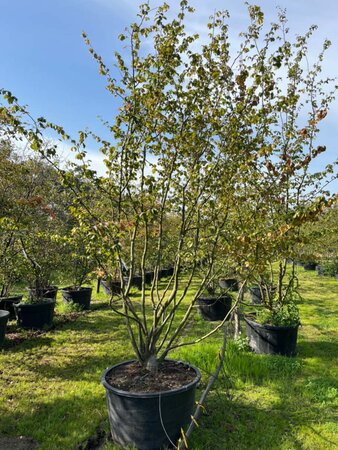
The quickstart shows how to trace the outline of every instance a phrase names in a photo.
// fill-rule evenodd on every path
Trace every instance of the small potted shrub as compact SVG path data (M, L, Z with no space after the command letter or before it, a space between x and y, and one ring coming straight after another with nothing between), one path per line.
M6 310L4 310L0 309L0 348L2 347L5 337L6 328L10 313Z
M219 284L221 288L226 290L229 291L237 292L239 289L239 283L237 279L235 278L223 277L219 279Z
M230 312L232 304L232 299L231 295L224 293L218 293L214 287L209 285L206 288L207 295L202 295L197 298L197 306L200 314L204 320L209 321L223 321L224 319L229 320L230 318Z
M24 299L19 303L14 305L15 312L17 319L18 326L23 328L30 329L42 329L51 327L53 320L56 301L52 298L40 297L36 296L36 297L31 296L26 299Z
M73 227L69 237L61 237L65 244L68 256L66 252L67 264L67 274L74 283L70 286L60 289L64 302L72 302L78 305L82 308L86 310L90 309L90 305L92 293L92 287L85 287L84 284L90 282L90 275L93 271L95 267L95 262L89 255L84 244L82 233L76 233Z
M56 262L53 256L53 250L55 250L54 242L50 241L49 237L42 233L37 236L31 235L21 239L22 250L26 259L27 267L26 279L28 280L29 284L27 297L19 303L14 305L15 312L19 326L25 328L41 329L52 325L58 288L50 281L54 271L56 270Z
M111 296L117 295L121 294L121 278L117 268L116 270L116 268L112 270L103 270L104 275L100 277L99 278L99 287L102 286L105 294ZM125 281L127 278L123 276L123 272L122 274L122 279Z
M287 356L293 356L296 352L297 335L300 322L297 302L301 299L297 289L297 280L294 274L291 274L287 284L283 284L283 276L279 278L279 283L275 289L268 289L266 284L263 283L259 285L261 296L261 302L258 306L253 319L249 316L244 317L246 324L246 329L250 347L257 353L268 354L279 354Z
M251 299L251 303L254 305L261 304L264 302L264 299L267 299L274 295L276 291L276 286L272 285L266 277L262 276L259 279L254 282L256 283L249 286L249 291Z
M314 261L306 261L303 266L305 271L315 271L318 263Z
M26 192L25 171L16 154L14 148L14 140L6 139L1 132L0 141L0 247L0 310L10 311L9 319L15 318L13 303L19 303L22 296L12 293L16 283L21 280L24 270L23 257L18 237L18 233L21 214L21 208L20 201L22 197Z
M9 319L15 319L14 304L19 303L22 298L22 295L10 293L14 284L20 280L23 275L24 269L22 262L22 256L17 247L15 241L13 241L8 243L9 245L5 247L7 251L0 253L0 309L5 310L9 312Z

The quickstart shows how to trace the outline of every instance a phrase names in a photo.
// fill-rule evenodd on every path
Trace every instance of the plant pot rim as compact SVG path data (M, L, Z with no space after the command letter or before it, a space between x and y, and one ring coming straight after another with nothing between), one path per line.
M245 322L249 324L259 328L263 328L269 330L281 330L294 329L299 327L300 323L294 325L276 326L277 325L263 324L259 323L252 320L247 316L242 317L244 318Z
M181 363L195 371L196 375L193 381L179 388L164 391L150 392L131 392L116 388L112 386L107 382L106 378L109 372L121 366L131 364L137 360L133 359L131 360L124 361L110 367L105 370L101 378L101 383L107 390L112 392L117 395L130 398L142 398L147 399L159 397L159 396L164 397L174 395L180 392L188 391L193 385L198 384L201 378L201 374L199 370L195 367L186 362L178 360L165 360L168 361L175 361Z
M15 300L22 299L23 295L24 294L16 294L18 295L13 294L15 295L1 296L0 297L0 302L3 301L10 301Z
M248 288L251 289L260 289L260 285L258 284L252 284L254 285L249 285ZM277 289L277 285L273 284L269 284L265 286L269 288L272 289Z
M42 286L37 288L33 286L33 287L28 286L26 289L30 290L34 290L39 289L37 290L48 289L54 289L52 290L58 289L58 286L54 285L49 285L47 286Z
M10 313L9 311L0 309L0 319L4 319L9 317Z
M232 299L231 295L227 293L223 294L223 293L219 295L209 295L201 296L197 297L197 303L198 301L207 302L214 302L218 300L225 299Z
M47 298L41 298L43 299L39 299L39 301L35 301L30 303L23 302L23 303L14 304L14 308L23 307L39 306L41 305L48 304L52 304L50 303L56 304L56 300L55 299Z
M77 288L74 286L67 286L69 287L64 287L60 289L62 293L62 291L72 292L72 291L76 292L83 291L88 291L94 289L91 287L81 286Z

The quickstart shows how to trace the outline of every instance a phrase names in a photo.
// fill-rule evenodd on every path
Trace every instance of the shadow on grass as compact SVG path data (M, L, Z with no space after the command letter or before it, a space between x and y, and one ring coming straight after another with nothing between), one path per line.
M332 360L333 355L337 355L338 346L335 342L323 341L300 341L297 345L298 355L301 357L317 357L323 359Z
M83 316L77 321L68 323L62 328L32 340L28 340L15 347L8 349L8 351L19 356L23 355L21 362L23 369L46 379L71 380L90 380L94 373L97 378L106 367L123 360L132 358L130 350L121 337L125 332L124 318L112 313L112 317L102 313L98 315L89 315Z
M20 409L13 410L8 402L3 404L0 419L0 433L2 437L15 436L24 436L31 437L39 443L39 448L51 450L73 450L92 436L96 434L97 428L102 425L103 419L107 418L104 387L99 386L99 379L94 392L89 389L69 394L65 397L52 398L37 402L33 399L20 404ZM108 420L104 421L104 429L108 431Z
M271 407L258 407L239 398L231 401L219 396L214 392L209 396L206 408L206 413L199 420L200 427L193 433L190 446L196 450L222 450L226 449L247 450L260 450L283 449L304 450L304 444L297 433L299 428L304 428L322 442L322 448L334 448L335 443L323 436L311 424L318 419L315 412L307 405L296 405L291 393L289 395L286 384L280 393L280 400Z
M91 305L91 309L87 311L76 311L68 313L56 313L51 327L40 330L26 330L18 327L15 321L10 321L7 326L6 333L6 337L3 348L6 352L15 351L16 347L20 352L20 344L26 344L25 348L30 348L37 346L50 345L53 339L50 337L46 337L46 334L52 334L62 330L68 325L78 321L84 317L96 311L110 310L108 303L99 301Z

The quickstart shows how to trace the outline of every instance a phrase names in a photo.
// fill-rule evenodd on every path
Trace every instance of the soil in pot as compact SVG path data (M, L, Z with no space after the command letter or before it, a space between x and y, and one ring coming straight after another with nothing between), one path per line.
M190 422L195 402L195 391L200 378L200 372L195 368L182 362L166 360L160 365L157 375L152 375L144 369L142 369L136 361L128 361L114 366L106 371L101 379L106 391L111 432L113 441L124 447L133 446L140 450L161 450L177 443L181 433L181 428Z
M28 329L41 329L46 328L51 326L53 321L55 304L56 304L55 300L49 299L42 299L41 302L28 304L23 303L15 304L14 307L17 319L18 326Z
M294 356L296 353L296 349L298 329L299 325L293 326L283 326L263 325L253 321L247 317L243 317L246 323L246 329L247 335L251 349L257 353L262 354L278 354L286 356Z
M204 320L209 321L219 321L223 320L228 315L227 320L231 319L230 318L229 312L231 309L232 301L232 297L229 295L221 295L223 296L201 297L197 298L197 305L200 313Z
M6 328L10 313L8 311L4 310L0 310L0 346L1 348L4 342L6 329Z
M83 287L77 288L68 287L61 289L61 291L63 298L66 303L72 302L79 305L81 307L86 310L90 310L90 305L92 293L92 288L90 287Z
M56 300L56 299L58 288L57 286L46 286L48 287L38 288L39 289L33 288L28 288L29 298L34 299L38 298L41 299L49 299Z
M0 298L0 310L5 310L9 312L10 313L9 318L9 320L15 319L15 315L14 304L19 304L22 299L23 295L15 295L17 296L1 297Z
M239 284L237 279L233 278L220 278L219 281L219 286L223 289L225 289L229 291L237 292L239 289Z

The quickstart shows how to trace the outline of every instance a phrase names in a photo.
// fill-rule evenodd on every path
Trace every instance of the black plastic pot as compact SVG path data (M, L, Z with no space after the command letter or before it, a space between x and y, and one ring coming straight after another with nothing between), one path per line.
M261 290L259 286L253 286L249 287L250 297L251 295L251 303L254 304L262 304L262 299ZM276 286L271 286L270 288L270 292L273 294L276 290L277 289Z
M103 290L106 295L119 294L121 293L121 285L120 281L112 281L104 279L100 279L100 284L103 288Z
M219 281L219 286L224 289L228 289L226 290L231 291L237 292L239 289L239 284L237 279L231 278L220 278Z
M8 311L4 310L0 310L0 347L3 345L4 341L7 323L10 314Z
M161 271L161 277L170 277L172 276L174 272L174 268L172 267L168 267L170 268L163 268Z
M262 302L262 297L260 288L257 286L251 286L253 287L249 287L249 290L252 304L261 304Z
M257 353L262 354L278 354L286 356L294 356L296 353L296 349L298 329L299 325L293 326L280 326L264 325L254 322L247 317L243 317L246 323L246 329L247 335L251 349Z
M145 272L145 283L149 285L150 284L151 284L154 278L154 271L149 271Z
M61 289L61 291L63 298L66 303L72 302L82 307L83 309L88 310L90 309L90 305L92 293L92 288L90 287L81 287L77 289L75 289L71 287L68 287Z
M113 387L107 382L107 377L119 366L129 364L134 361L127 361L116 365L106 370L103 375L101 381L106 390L106 394L111 433L113 441L124 448L128 446L133 446L140 450L160 450L171 446L170 440L176 444L181 434L181 428L190 422L195 402L195 393L196 387L201 377L200 373L197 368L184 364L195 371L196 377L192 382L178 389L153 393L136 393L123 391Z
M228 315L227 321L230 317L229 312L231 308L232 303L232 299L230 295L221 295L223 296L204 297L200 297L197 299L197 303L199 311L204 320L209 321L219 321L223 320Z
M41 288L35 289L37 288L28 288L29 298L34 299L38 298L41 299L49 299L56 300L56 299L58 288L57 286L46 286L48 287Z
M322 276L324 275L324 271L321 265L317 265L316 268L317 274L318 276Z
M139 275L133 275L131 281L131 286L135 287L139 290L143 289L142 288L142 277ZM125 277L124 280L127 285L129 278L127 277Z
M19 304L22 299L23 295L19 295L15 296L5 297L0 297L0 310L5 310L9 312L10 313L9 317L9 321L10 320L15 318L14 304Z
M169 276L168 273L169 269L164 268L162 269L161 269L159 274L160 278L165 278Z
M316 270L317 263L309 262L310 263L305 263L304 266L303 265L305 271L312 271Z
M174 272L174 267L169 267L167 270L167 276L171 276L169 277L173 276Z
M56 304L55 300L51 299L44 299L40 303L24 304L25 303L14 304L14 307L17 319L18 326L28 329L41 329L52 326L52 320L53 322L55 304Z

